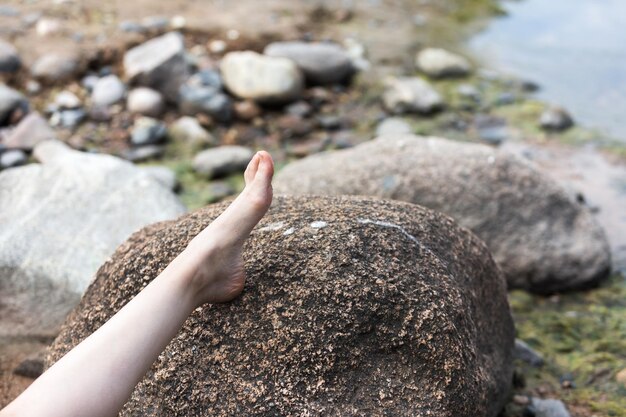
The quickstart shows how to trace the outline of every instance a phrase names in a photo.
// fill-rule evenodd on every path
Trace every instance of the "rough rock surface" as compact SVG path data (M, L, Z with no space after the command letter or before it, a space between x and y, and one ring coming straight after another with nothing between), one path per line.
M308 82L315 84L330 84L343 82L351 75L354 70L351 59L345 50L337 44L325 42L317 42L313 43L305 42L294 41L290 42L275 42L268 45L264 50L264 54L269 56L289 58L294 61L304 74Z
M417 77L402 77L398 78L390 78L385 81L385 90L382 97L385 108L390 112L395 114L410 113L416 112L426 114L431 113L442 108L444 104L442 97L428 82L421 78Z
M416 57L416 64L419 69L429 76L438 78L447 77L463 76L469 73L471 69L469 61L464 57L439 48L426 48L418 53Z
M33 164L0 172L0 317L0 335L13 334L55 334L66 315L76 304L98 268L129 235L141 227L154 222L176 217L186 211L174 194L135 166L112 156L87 154L71 150L58 141L47 141L35 147L35 155L44 164Z
M243 295L231 303L197 308L136 389L120 415L124 416L341 415L495 416L504 403L512 375L513 325L507 304L504 281L481 240L443 215L406 203L344 197L340 198L279 198L247 243L243 253L248 280ZM68 318L47 359L48 365L105 322L167 266L189 241L227 206L220 203L173 221L150 226L132 236L101 269L78 307Z
M286 58L264 56L252 51L232 52L225 55L221 63L221 69L224 83L229 90L238 97L263 102L288 102L296 99L301 95L303 87L303 77L301 72L294 62Z
M593 285L608 275L611 267L610 252L605 234L587 207L573 197L555 182L538 171L529 163L513 155L495 150L484 145L466 144L438 138L424 138L408 135L382 137L351 149L312 156L288 165L278 175L275 182L276 191L281 193L330 195L355 194L376 196L417 203L452 216L462 225L471 229L488 244L504 273L511 287L525 288L540 293L579 289Z

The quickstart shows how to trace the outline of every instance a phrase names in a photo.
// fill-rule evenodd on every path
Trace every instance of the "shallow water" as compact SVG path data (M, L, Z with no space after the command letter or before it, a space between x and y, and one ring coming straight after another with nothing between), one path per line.
M546 101L566 107L580 124L592 128L626 143L626 0L525 0L504 2L508 15L494 20L486 29L470 40L469 48L490 67L494 67L500 71L537 82L542 87L537 96Z

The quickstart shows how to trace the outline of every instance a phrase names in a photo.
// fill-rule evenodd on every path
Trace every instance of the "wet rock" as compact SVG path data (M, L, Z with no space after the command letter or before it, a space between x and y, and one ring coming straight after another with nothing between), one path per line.
M264 56L251 51L231 52L225 55L221 63L221 71L225 85L232 93L241 98L254 100L258 102L287 102L295 100L301 95L303 87L303 77L301 72L293 61L286 58Z
M0 169L5 169L23 165L27 162L27 155L23 151L16 149L10 150L0 151Z
M187 116L183 116L173 123L168 130L168 134L173 140L191 144L196 147L204 147L217 144L217 139L210 133L201 126L197 119Z
M175 217L186 211L175 195L133 165L112 156L90 154L74 151L58 141L46 141L35 147L34 156L43 164L32 164L0 172L0 268L3 291L0 296L0 316L10 310L13 320L0 321L0 335L53 334L66 315L76 304L99 266L130 233L147 224Z
M0 82L0 127L6 126L15 123L20 120L22 116L28 112L29 106L28 102L22 94Z
M395 199L423 205L450 215L462 225L472 230L487 243L504 273L511 288L524 288L537 293L549 293L591 287L608 276L611 266L610 251L605 234L587 207L550 178L543 174L527 161L508 153L487 146L407 135L382 137L351 149L311 156L288 165L279 172L274 183L277 193L324 195L355 194Z
M13 73L18 71L21 65L21 60L19 56L18 52L15 47L11 44L0 39L0 73Z
M391 135L410 134L413 130L409 124L403 119L395 117L385 118L377 127L376 130L376 136L387 135Z
M390 112L395 114L410 113L431 113L442 108L444 104L442 97L428 82L418 77L403 77L401 78L390 78L385 81L385 90L382 97L385 108Z
M290 59L294 61L304 74L307 81L312 84L317 84L324 85L344 82L354 71L351 58L341 46L333 43L325 43L315 42L311 43L303 42L294 41L290 42L275 42L266 46L263 54L274 57L282 57Z
M531 399L531 403L528 408L534 417L570 417L570 415L562 401L554 399L542 399L534 397Z
M32 76L40 81L51 84L60 83L70 80L76 76L80 69L79 59L74 55L55 53L47 53L36 60L34 64L31 67L31 72Z
M32 379L36 379L43 373L44 367L44 362L42 358L30 358L23 361L13 370L13 374L24 377Z
M261 415L363 415L496 416L506 401L512 374L513 325L508 307L504 282L484 243L446 217L415 205L369 198L278 198L243 248L247 281L243 295L227 305L206 305L195 311L134 391L120 416ZM227 207L225 203L204 208L177 220L150 226L132 236L102 268L78 307L65 324L46 361L48 366L107 320L165 268L197 234Z
M533 350L530 346L520 339L515 339L515 350L514 357L534 367L539 367L543 366L544 362L542 355Z
M124 56L123 63L126 76L135 83L155 89L163 93L167 100L174 102L178 99L178 91L180 87L187 79L189 75L189 70L185 55L184 43L182 35L176 32L171 32L152 39L127 51Z
M163 155L165 151L165 147L161 145L148 145L132 148L126 151L121 155L123 158L132 162L139 162L159 158Z
M244 171L248 163L254 155L254 152L248 148L240 146L222 146L220 147L206 150L199 153L194 157L192 165L195 171L209 178L213 178L230 174Z
M126 92L126 87L122 81L115 75L109 75L99 79L95 84L91 96L92 103L96 106L106 107L114 104L122 100Z
M465 76L470 72L471 66L468 60L461 56L439 48L426 48L418 53L416 59L416 64L419 69L426 74L431 77L439 78Z
M54 103L58 108L63 109L74 109L82 106L82 104L79 98L72 92L67 90L60 91L55 97Z
M164 123L156 119L145 117L141 117L135 121L131 133L131 143L135 146L141 146L158 144L164 142L166 138L167 129Z
M158 166L146 166L140 167L140 169L161 184L170 190L175 191L178 187L178 181L175 172L171 169L165 166Z
M262 111L260 107L253 101L249 100L239 101L234 104L234 111L237 118L241 120L248 121L260 116Z
M572 118L568 112L564 109L559 107L552 107L545 110L541 115L539 121L540 126L544 129L550 131L562 131L567 129L573 126L574 122Z
M229 122L232 118L233 113L232 106L233 106L231 98L216 88L211 86L206 86L196 87L186 84L179 89L178 104L179 110L184 114L192 116L202 113L210 116L220 122Z
M8 148L30 150L43 141L56 138L56 134L50 127L45 119L38 112L33 112L24 118L10 133L4 142L4 145Z
M165 104L163 96L158 91L145 87L139 87L130 91L127 101L127 108L130 112L152 117L157 117L162 114L165 108Z

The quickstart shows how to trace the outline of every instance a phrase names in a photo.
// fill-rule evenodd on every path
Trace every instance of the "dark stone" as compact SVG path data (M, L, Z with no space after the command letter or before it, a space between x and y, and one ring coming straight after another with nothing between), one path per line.
M153 145L163 143L166 139L167 129L165 124L155 119L143 117L136 121L131 133L131 143L135 146Z
M123 158L133 162L139 162L147 160L159 158L164 154L165 150L165 146L155 145L146 145L148 146L143 146L129 149L121 155Z
M17 122L28 112L29 104L26 98L19 92L5 85L0 83L0 127L6 126Z
M516 359L520 360L534 367L539 367L543 366L544 360L542 356L534 350L527 344L519 339L515 339L515 351L514 355Z
M39 377L43 372L44 368L44 364L43 359L26 359L19 364L12 372L16 375L26 377L31 379L35 379Z
M233 107L232 100L229 96L212 86L196 87L192 85L186 84L179 89L178 107L183 114L194 116L199 113L203 113L208 115L220 122L228 122L232 119L233 113Z

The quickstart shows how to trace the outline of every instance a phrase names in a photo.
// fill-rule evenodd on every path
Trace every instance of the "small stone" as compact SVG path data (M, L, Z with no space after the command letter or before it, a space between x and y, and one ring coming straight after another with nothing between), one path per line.
M237 118L244 121L248 121L260 116L262 111L260 107L253 101L249 100L239 101L234 104L234 108L235 114Z
M131 132L131 143L135 146L141 146L159 144L165 141L167 130L165 124L158 120L147 117L141 117L135 121L134 125Z
M25 97L20 93L4 84L0 83L0 127L13 124L20 120L22 116L28 112L29 104Z
M312 114L313 108L310 104L305 101L297 101L285 107L286 113L292 115L300 117L307 117Z
M21 121L10 133L4 142L4 145L8 148L30 150L34 148L38 144L46 140L53 139L56 137L55 133L50 127L45 119L38 112L32 112Z
M52 18L42 18L37 21L35 30L38 35L42 37L45 37L59 33L62 29L62 23L60 20Z
M94 74L90 74L82 78L81 83L81 84L88 92L92 92L100 77Z
M126 151L121 155L123 158L132 162L139 162L159 158L163 155L165 151L165 147L161 145L146 145L148 146L143 146L132 148Z
M493 145L498 145L507 140L510 134L506 120L501 118L485 115L478 115L474 121L478 135L482 140Z
M223 83L222 78L219 72L215 70L204 69L192 75L186 83L188 85L196 87L203 86L208 86L213 87L219 90L223 89Z
M168 134L173 140L188 143L197 147L203 147L217 144L216 138L203 128L196 118L188 116L183 116L171 125L168 130Z
M292 60L285 58L264 56L252 51L232 52L225 55L221 63L221 71L225 85L232 93L241 98L254 100L258 102L289 102L295 100L301 95L304 83L302 73Z
M524 406L529 404L530 402L530 398L524 395L519 395L517 394L513 396L513 402L518 405Z
M145 28L143 26L136 22L132 21L122 21L118 26L119 29L124 32L131 33L136 33L140 34L145 32Z
M112 105L122 100L124 97L126 91L126 87L122 81L115 75L110 75L100 78L95 84L91 96L92 101L95 106L100 106L104 107Z
M26 86L25 88L27 93L32 96L40 93L42 88L40 83L34 80L31 79L26 82Z
M43 373L44 369L44 364L42 359L38 358L31 358L23 361L13 370L13 374L20 376L26 377L31 379L35 379L39 377Z
M158 166L148 166L140 167L140 169L147 173L150 176L169 189L175 191L178 187L178 181L175 172L171 169L165 166Z
M13 73L19 70L21 64L21 60L17 51L15 47L9 43L4 41L5 40L0 39L0 73Z
M530 346L520 339L516 339L515 341L514 356L515 358L524 362L534 367L539 367L543 366L544 362L542 355L533 350Z
M623 369L617 373L615 377L616 381L626 386L626 368Z
M65 90L58 93L55 97L54 103L58 108L63 109L74 109L80 107L82 104L79 98L75 94L67 90Z
M130 91L127 101L127 108L130 112L151 117L157 117L162 114L165 108L165 104L163 96L158 91L145 87L139 87Z
M426 48L418 53L416 59L416 65L420 70L429 76L438 78L449 77L455 77L467 75L471 69L470 63L466 58L439 48Z
M208 187L208 191L210 196L208 202L212 203L220 201L236 193L235 187L224 181L212 181Z
M51 126L58 126L67 128L72 129L76 128L87 116L87 114L85 110L81 108L76 109L72 109L64 110L54 113L50 120Z
M227 45L225 41L221 40L213 40L209 42L208 47L208 48L211 53L218 54L225 52Z
M16 149L6 150L0 153L0 169L5 169L14 167L22 165L27 162L27 155L23 151Z
M141 25L145 30L149 31L158 32L163 31L167 29L169 25L169 21L168 17L164 16L149 16L141 19Z
M305 119L295 116L289 115L285 115L280 117L277 121L277 126L280 130L282 135L287 138L294 137L299 137L304 136L312 132L314 128L314 126L310 120Z
M474 85L470 84L462 84L457 87L457 91L460 96L469 99L476 101L479 101L481 96L479 91L478 90Z
M192 165L195 171L209 178L213 178L239 172L243 172L247 165L254 155L254 152L248 148L240 146L223 146L217 148L209 149L201 152L194 157Z
M22 21L26 27L31 27L36 24L39 19L41 18L42 14L41 12L32 12L27 14L26 14L22 17Z
M31 67L31 74L38 80L49 83L57 83L66 81L73 78L79 70L79 61L77 57L72 55L59 54L55 53L49 53L40 57Z
M540 126L545 130L552 131L563 131L573 126L574 122L572 118L568 112L564 109L560 107L552 107L545 110L541 115L539 121Z
M185 28L187 24L186 18L185 17L180 15L176 15L170 20L170 24L171 28L177 30Z
M232 118L232 101L230 97L214 87L208 86L195 87L185 84L179 89L178 104L179 110L184 114L194 116L200 113L208 115L221 122L229 122Z
M109 122L113 117L112 111L110 107L94 106L89 109L89 117L92 121L99 122Z
M496 98L494 102L494 105L498 106L502 106L514 104L515 103L517 99L514 93L510 92L504 92L499 94Z
M529 407L534 413L533 415L536 417L570 417L570 415L562 401L554 399L542 399L534 397L531 399L531 403Z
M320 115L316 117L316 118L321 128L328 130L336 130L342 127L344 121L342 117L337 115Z
M394 134L395 135L408 134L412 134L412 129L410 125L403 119L395 117L385 118L377 127L376 130L376 135L379 136Z
M382 97L385 108L392 113L397 114L416 112L425 114L434 112L442 108L444 104L442 97L428 82L418 77L404 77L400 78L390 78L385 81L385 90Z

